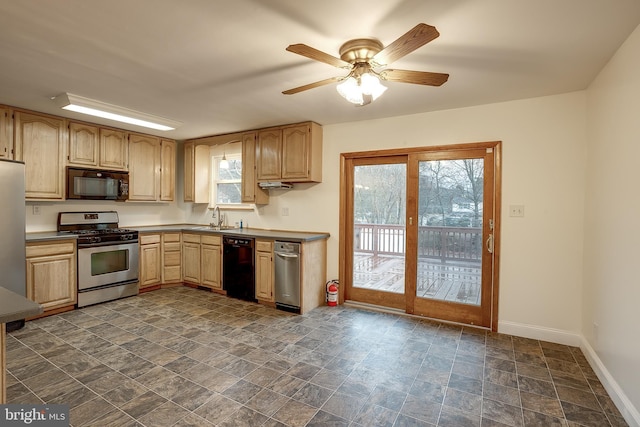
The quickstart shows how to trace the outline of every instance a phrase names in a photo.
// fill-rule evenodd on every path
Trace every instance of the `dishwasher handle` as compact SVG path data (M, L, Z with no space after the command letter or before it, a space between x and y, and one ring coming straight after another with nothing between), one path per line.
M281 257L284 258L298 258L299 255L297 254L292 254L276 252L276 255Z

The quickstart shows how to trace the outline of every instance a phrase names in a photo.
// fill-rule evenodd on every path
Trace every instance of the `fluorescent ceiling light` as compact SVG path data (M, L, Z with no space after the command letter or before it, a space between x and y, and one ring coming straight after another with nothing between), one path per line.
M54 102L61 108L67 110L135 125L165 131L174 130L183 123L148 114L109 104L72 94L64 93L53 98Z

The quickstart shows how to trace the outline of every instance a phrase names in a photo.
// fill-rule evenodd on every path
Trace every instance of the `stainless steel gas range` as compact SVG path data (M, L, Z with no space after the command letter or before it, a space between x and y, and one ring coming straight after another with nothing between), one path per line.
M114 211L104 211L102 212L61 212L58 216L58 232L77 234L77 267L78 307L82 307L138 294L139 251L138 246L138 231L118 228L118 214Z

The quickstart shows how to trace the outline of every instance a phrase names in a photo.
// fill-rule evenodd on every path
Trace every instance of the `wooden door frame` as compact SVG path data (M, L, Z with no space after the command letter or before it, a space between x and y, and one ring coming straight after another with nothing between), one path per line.
M349 175L351 160L359 158L375 157L407 156L411 154L425 152L476 149L492 149L494 153L494 180L495 184L494 191L494 243L493 280L491 300L491 330L497 333L498 323L499 286L501 234L501 194L502 168L501 141L483 142L419 147L340 153L340 159L339 246L339 282L343 285L339 286L339 302L344 304L347 280L351 280L353 269L353 229L352 225L353 213L353 205L349 203L348 193L353 191L351 179Z

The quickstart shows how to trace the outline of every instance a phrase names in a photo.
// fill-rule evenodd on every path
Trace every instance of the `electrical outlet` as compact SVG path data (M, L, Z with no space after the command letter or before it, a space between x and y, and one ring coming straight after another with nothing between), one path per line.
M524 217L524 205L510 205L509 208L509 216L512 217Z
M41 213L41 206L37 205L33 205L32 208L32 214L35 215L40 215Z
M289 208L287 207L283 207L282 210L282 216L288 216L289 214Z

